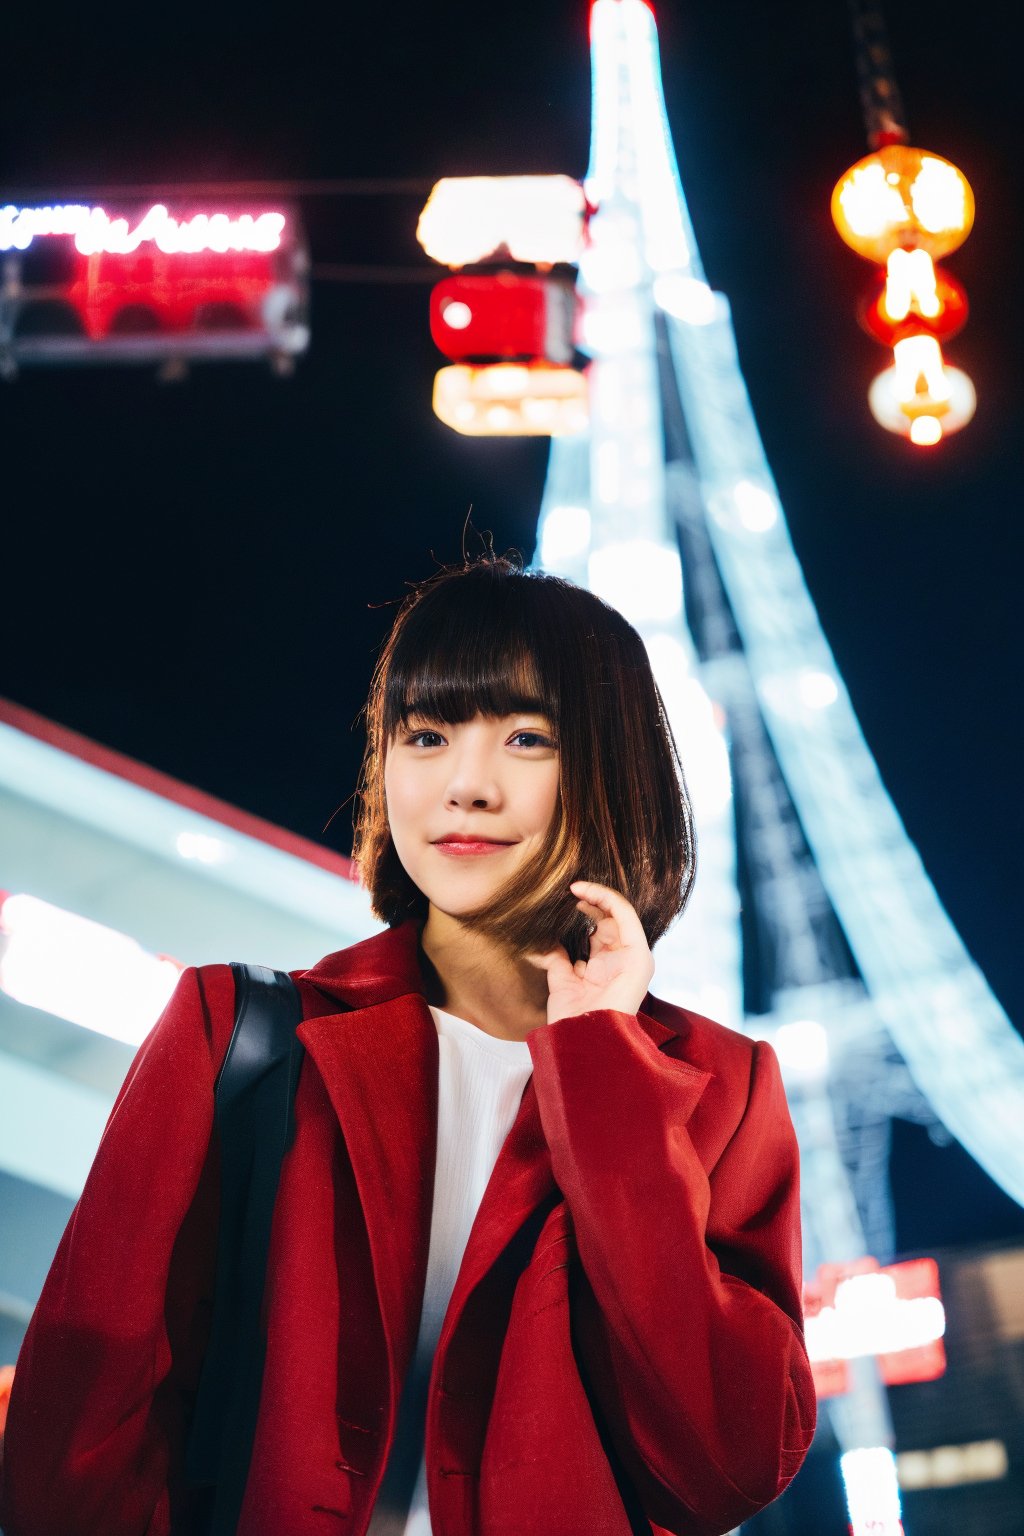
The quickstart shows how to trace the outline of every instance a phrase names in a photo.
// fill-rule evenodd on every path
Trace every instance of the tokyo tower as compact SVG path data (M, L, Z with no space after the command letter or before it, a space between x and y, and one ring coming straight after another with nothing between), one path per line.
M664 104L654 12L643 0L598 0L591 6L592 130L586 192L595 212L578 274L590 368L590 426L583 434L553 439L532 565L592 588L626 615L644 637L682 756L697 821L699 874L688 910L656 950L658 994L773 1042L779 1056L801 1145L805 1271L870 1255L889 1263L894 1232L886 1166L893 1115L944 1125L1007 1192L1024 1204L1024 1044L965 950L880 779L802 576L741 375L727 302L705 280L680 181ZM846 1454L893 1446L886 1396L872 1356L851 1362L851 1391L828 1402L852 1501Z

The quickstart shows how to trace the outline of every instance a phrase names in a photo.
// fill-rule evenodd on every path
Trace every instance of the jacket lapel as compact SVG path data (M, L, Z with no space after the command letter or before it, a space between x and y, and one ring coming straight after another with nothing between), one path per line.
M506 1247L538 1208L557 1193L542 1127L532 1074L526 1085L517 1115L501 1148L471 1229L438 1342L438 1355L442 1355L472 1292L500 1257Z
M343 1013L304 1020L297 1032L320 1074L343 1133L365 1220L388 1355L393 1391L398 1391L415 1347L426 1272L432 1210L438 1095L438 1043L432 1018L423 996L410 995Z
M418 954L419 923L409 921L325 957L311 969L294 977L343 1005L343 1011L322 1013L314 1000L297 1032L324 1083L342 1132L363 1211L388 1358L392 1403L396 1401L416 1343L425 1280L432 1209L436 1142L439 1051L435 1027L424 997Z
M553 1178L549 1150L544 1136L533 1074L526 1085L516 1118L502 1146L476 1216L450 1302L438 1348L457 1325L461 1311L472 1292L514 1236L534 1212L558 1190ZM642 1012L637 1015L639 1025L658 1047L675 1036L677 1032ZM702 1073L698 1090L702 1090L708 1076Z
M327 957L295 978L344 1003L346 1011L305 1018L297 1031L322 1078L344 1136L365 1217L391 1372L392 1402L397 1400L418 1336L429 1246L437 1139L439 1050L435 1025L424 995L418 945L422 922L412 919ZM532 1075L477 1212L448 1309L438 1348L442 1352L473 1291L534 1212L557 1195ZM678 1032L641 1012L638 1023L659 1048Z

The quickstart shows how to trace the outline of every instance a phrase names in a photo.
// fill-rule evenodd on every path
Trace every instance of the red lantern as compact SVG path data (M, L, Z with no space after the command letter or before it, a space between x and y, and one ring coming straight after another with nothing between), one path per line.
M885 271L876 274L859 306L858 317L861 325L872 337L890 348L906 336L926 334L944 342L961 330L969 314L966 290L945 268L934 264L926 251L901 249L891 253Z
M572 284L558 278L501 271L494 274L449 277L437 284L430 297L430 323L432 339L441 351L453 361L496 359L541 359L554 364L569 364L573 358L577 298Z

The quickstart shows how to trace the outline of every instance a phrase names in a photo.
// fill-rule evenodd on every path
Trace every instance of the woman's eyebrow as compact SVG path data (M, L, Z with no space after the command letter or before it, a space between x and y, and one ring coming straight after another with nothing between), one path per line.
M536 698L520 699L503 715L496 718L509 719L523 715L537 715L552 723L556 720L554 711L546 705L544 701ZM440 719L439 714L426 708L426 701L421 698L416 698L409 701L403 706L402 713L406 719L417 717L431 719Z
M400 723L407 727L415 723L439 724L444 722L444 717L440 712L428 709L424 701L414 701L403 708L400 715Z

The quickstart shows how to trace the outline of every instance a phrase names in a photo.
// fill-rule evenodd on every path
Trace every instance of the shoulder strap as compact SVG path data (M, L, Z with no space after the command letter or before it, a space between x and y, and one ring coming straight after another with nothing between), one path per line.
M211 1536L226 1536L236 1530L250 1464L262 1383L265 1343L260 1321L273 1212L283 1159L294 1134L294 1100L304 1049L295 1032L302 1015L299 993L288 975L265 967L233 963L236 1025L215 1088L215 1121L221 1153L221 1203L213 1318L186 1451L186 1482L202 1491L203 1519L200 1528Z

